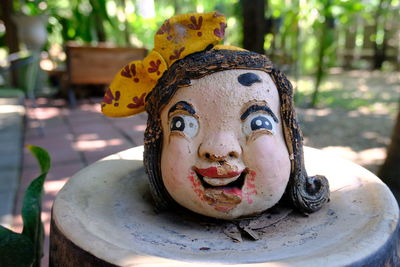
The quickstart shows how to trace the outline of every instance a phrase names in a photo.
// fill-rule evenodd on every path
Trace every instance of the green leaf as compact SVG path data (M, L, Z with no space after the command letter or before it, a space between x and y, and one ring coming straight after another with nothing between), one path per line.
M43 191L43 186L47 173L44 173L34 180L30 184L25 193L22 209L22 217L24 225L22 234L28 237L34 245L34 250L36 255L36 259L40 259L42 254L43 228L41 220L41 203Z
M47 151L42 148L36 146L30 145L27 146L27 147L30 151L36 158L40 166L41 170L41 174L46 173L49 171L51 164L51 160L49 155Z
M29 149L36 158L40 166L42 172L39 177L33 180L26 190L25 193L22 206L22 217L24 225L22 234L27 237L33 244L33 249L35 257L34 266L39 266L42 255L42 249L44 236L43 225L41 221L41 204L43 192L43 187L46 176L51 164L49 154L43 149L39 147L33 146L28 146Z
M27 266L31 266L34 260L34 250L33 245L29 238L23 235L14 232L4 227L0 226L0 266L20 266L22 267Z

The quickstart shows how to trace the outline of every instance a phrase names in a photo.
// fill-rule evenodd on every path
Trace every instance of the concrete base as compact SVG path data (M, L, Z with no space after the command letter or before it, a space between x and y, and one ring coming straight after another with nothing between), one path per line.
M158 214L154 212L142 163L143 147L137 147L106 158L84 169L71 178L58 195L53 207L53 220L57 230L64 240L74 245L74 250L78 250L101 261L105 266L158 265L188 266L205 265L238 264L256 266L327 266L363 265L376 266L387 264L399 264L397 255L399 210L396 201L390 191L376 176L359 166L347 161L331 157L326 153L313 149L305 148L306 167L310 175L317 174L325 175L329 180L331 188L331 201L319 211L306 217L293 213L264 230L259 241L245 239L241 242L235 243L222 232L225 222L209 220L203 217L167 212ZM68 266L68 260L63 262L61 258L70 259L77 256L67 249L60 250L60 239L55 240L52 235L51 243L50 266Z

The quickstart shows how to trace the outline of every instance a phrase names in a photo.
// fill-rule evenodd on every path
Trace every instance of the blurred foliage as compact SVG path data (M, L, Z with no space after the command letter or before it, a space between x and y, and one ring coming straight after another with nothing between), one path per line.
M392 44L392 51L399 53L400 40L394 36L399 36L400 21L395 18L400 13L400 0L381 0L359 1L337 0L296 0L292 1L278 0L269 0L269 6L266 16L271 18L274 23L273 32L266 35L265 49L273 61L297 80L300 76L314 74L314 82L310 86L314 88L309 94L307 102L312 106L317 105L319 88L322 81L327 74L327 70L332 67L365 68L370 68L373 63L374 46L382 49L389 48L383 44ZM368 33L366 29L372 29ZM392 62L397 61L392 58Z
M219 11L227 16L231 29L235 29L235 31L228 32L228 43L239 45L241 41L241 33L238 18L240 15L238 5L238 0L201 1L199 0L166 0L162 1L144 0L52 0L45 1L39 0L25 1L15 0L15 11L30 15L36 15L41 13L45 13L49 15L49 23L48 27L49 37L49 44L57 43L61 45L71 40L88 43L96 43L102 41L115 45L124 46L143 46L149 49L153 48L153 38L156 31L164 20L178 13ZM104 31L105 40L99 39L99 32Z
M292 75L296 81L302 75L314 75L313 91L309 96L308 102L315 106L318 100L319 87L329 68L338 66L348 68L371 68L389 69L400 68L400 63L389 63L384 61L385 57L392 56L391 62L396 62L400 44L399 35L400 21L398 17L400 10L400 0L362 0L358 1L342 0L266 0L265 18L269 26L264 45L266 53L278 67ZM62 46L68 41L96 44L100 42L104 42L119 46L134 46L152 49L154 34L165 19L179 13L219 11L227 16L228 26L225 43L239 46L243 45L241 0L62 0L13 0L16 11L31 15L45 13L49 15L48 33L49 39L46 49L50 50L49 44ZM0 27L0 46L4 39Z

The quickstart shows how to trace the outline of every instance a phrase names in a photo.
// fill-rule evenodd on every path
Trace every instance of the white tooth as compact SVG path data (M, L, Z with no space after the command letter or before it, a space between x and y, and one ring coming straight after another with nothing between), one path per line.
M237 176L229 178L213 178L204 176L203 179L205 182L213 186L223 186L228 184L236 180L240 175Z

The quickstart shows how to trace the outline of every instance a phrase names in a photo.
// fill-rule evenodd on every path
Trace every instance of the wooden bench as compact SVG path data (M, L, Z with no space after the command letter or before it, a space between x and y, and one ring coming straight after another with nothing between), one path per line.
M66 48L67 56L68 88L68 95L71 107L76 105L76 99L74 89L74 85L86 85L90 84L101 85L106 85L110 83L118 71L128 63L134 60L141 60L146 56L147 50L143 48L117 47L87 46L80 46L73 44L68 44Z

